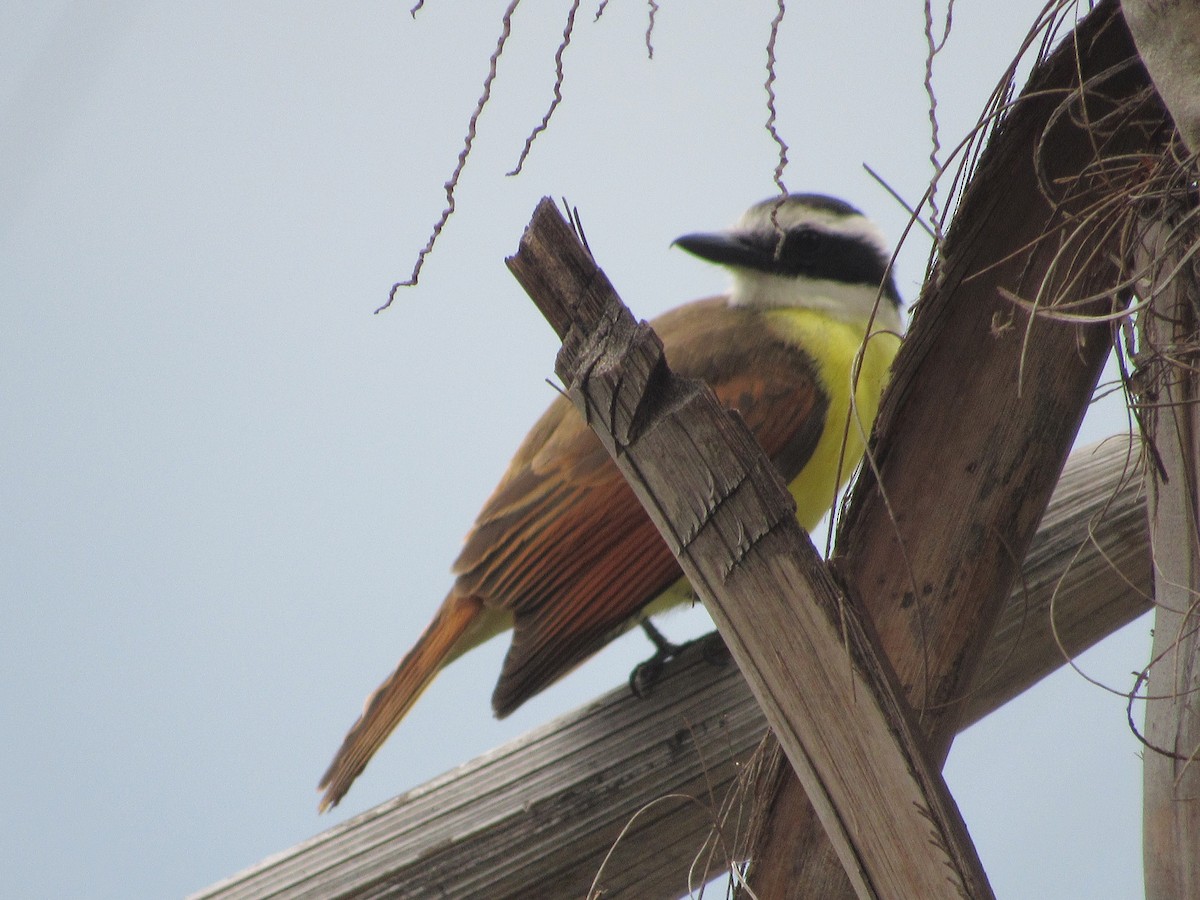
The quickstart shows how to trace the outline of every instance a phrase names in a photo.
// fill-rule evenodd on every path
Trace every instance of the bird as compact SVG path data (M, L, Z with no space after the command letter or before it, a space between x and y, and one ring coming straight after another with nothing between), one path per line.
M337 803L442 667L509 629L513 638L491 700L495 716L502 718L629 629L668 608L695 600L678 564L589 425L567 399L560 395L533 426L471 528L453 568L454 584L429 625L383 683L370 696L318 785L322 813ZM900 339L902 302L890 266L890 246L879 229L852 204L823 194L779 194L752 206L730 230L687 234L672 243L697 257L722 266L733 276L728 294L688 303L651 320L673 372L706 381L724 405L740 414L789 486L801 525L810 532L824 515L861 458Z

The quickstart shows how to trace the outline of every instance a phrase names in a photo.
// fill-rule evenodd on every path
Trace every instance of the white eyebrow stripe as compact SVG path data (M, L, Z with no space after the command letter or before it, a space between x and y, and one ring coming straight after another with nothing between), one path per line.
M842 216L834 213L796 204L786 204L779 208L776 220L778 227L787 232L802 225L810 225L836 237L842 237L872 246L887 260L891 257L891 246L886 237L874 222L861 215ZM771 207L755 207L743 215L735 227L737 230L757 232L774 231L776 226L771 220Z

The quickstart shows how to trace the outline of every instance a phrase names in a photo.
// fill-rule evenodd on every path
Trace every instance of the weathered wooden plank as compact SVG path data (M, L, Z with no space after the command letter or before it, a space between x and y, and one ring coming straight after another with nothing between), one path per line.
M975 671L1068 452L1111 345L1111 323L1102 318L1121 304L1123 238L1132 213L1127 194L1141 183L1145 170L1130 161L1160 152L1170 131L1113 0L1104 0L1033 71L1021 98L1012 104L979 158L897 358L876 425L873 466L864 468L841 523L833 563L850 594L861 598L939 762L947 754ZM751 883L762 897L833 898L850 894L832 852L796 852L821 845L821 836L795 779L781 778L752 859ZM1053 312L1062 303L1078 318L1067 322Z
M1200 631L1197 627L1197 592L1200 588L1200 416L1200 381L1194 368L1200 337L1197 305L1200 301L1200 267L1186 261L1199 238L1194 226L1196 155L1200 150L1200 90L1196 89L1200 62L1200 5L1123 0L1122 7L1141 57L1189 153L1176 155L1178 169L1167 172L1176 196L1160 191L1158 204L1146 204L1145 213L1151 220L1136 262L1145 275L1138 296L1154 301L1140 316L1143 362L1138 381L1142 384L1148 435L1163 464L1150 478L1150 522L1157 580L1154 638L1145 719L1144 788L1143 851L1147 900L1200 896L1200 666Z
M531 885L552 884L561 896L584 897L610 847L617 846L599 882L607 899L668 900L685 894L689 868L706 845L722 806L733 809L721 832L724 848L710 862L714 873L738 857L745 830L745 787L739 780L767 725L735 667L709 664L698 645L667 667L652 696L639 700L623 685L590 704L195 895L193 900L257 900L268 897L293 898L438 897L528 898ZM1150 569L1144 505L1136 472L1126 472L1127 439L1114 439L1073 453L1022 571L1022 588L1014 591L967 700L963 726L979 719L1064 663L1050 628L1052 595L1056 628L1068 652L1076 654L1149 609ZM570 840L545 824L573 820Z
M937 766L931 765L913 719L857 600L842 595L795 517L795 504L780 476L739 417L723 409L708 386L670 373L661 343L646 323L637 323L552 203L543 199L508 266L564 338L555 370L679 561L686 576L712 616L803 786L858 897L985 898L992 894L973 845Z
M1178 269L1181 257L1195 246L1197 230L1184 224L1192 213L1181 210L1173 222L1150 223L1140 258L1146 270L1145 297L1154 297L1153 305L1140 316L1144 359L1139 377L1148 436L1163 466L1149 480L1149 522L1155 574L1155 615L1151 662L1142 693L1151 697L1146 701L1143 791L1143 851L1147 900L1200 896L1200 635L1197 598L1200 587L1200 411L1200 384L1194 364L1200 349L1200 288L1194 266Z

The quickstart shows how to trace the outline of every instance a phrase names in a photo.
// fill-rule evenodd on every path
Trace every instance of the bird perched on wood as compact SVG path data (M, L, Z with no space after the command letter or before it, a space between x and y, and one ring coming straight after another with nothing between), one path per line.
M512 641L491 701L496 716L503 717L650 614L693 599L677 562L597 438L568 400L559 396L530 431L476 521L453 568L455 585L417 642L371 696L320 782L322 811L336 804L441 668L492 637L511 629ZM674 243L695 255L727 267L734 280L729 294L684 305L652 321L674 372L706 381L725 405L738 411L790 486L800 524L811 531L859 462L899 340L901 302L889 268L890 250L880 231L852 205L824 195L799 194L771 198L752 207L729 232L684 235Z

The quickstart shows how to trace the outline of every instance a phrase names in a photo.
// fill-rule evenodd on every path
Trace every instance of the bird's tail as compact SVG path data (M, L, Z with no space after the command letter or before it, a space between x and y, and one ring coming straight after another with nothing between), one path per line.
M366 700L362 714L348 733L317 788L325 792L318 807L321 813L338 803L375 753L451 656L460 640L481 613L483 604L476 598L451 594L411 650L406 654L392 673Z

